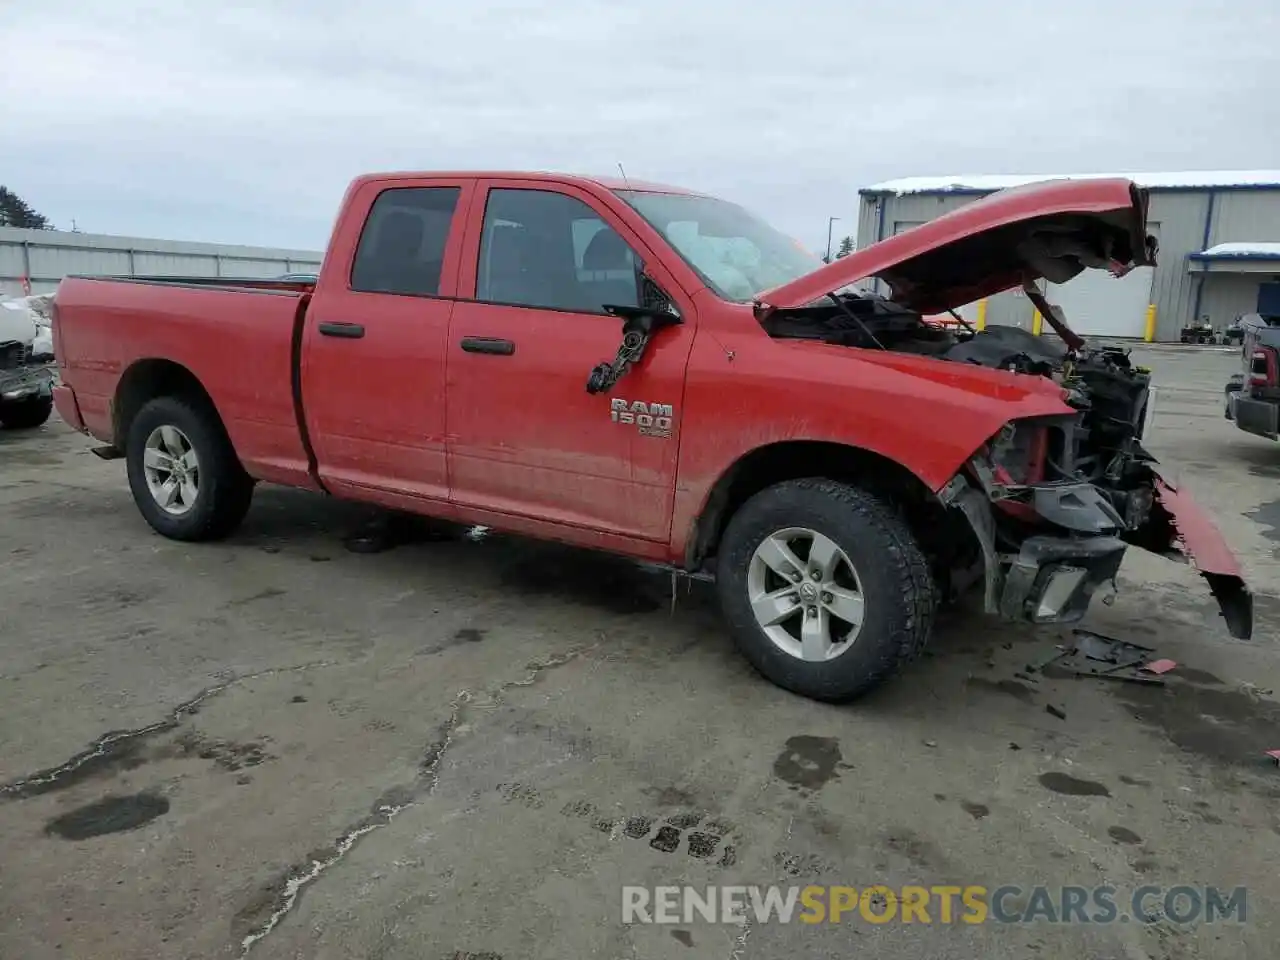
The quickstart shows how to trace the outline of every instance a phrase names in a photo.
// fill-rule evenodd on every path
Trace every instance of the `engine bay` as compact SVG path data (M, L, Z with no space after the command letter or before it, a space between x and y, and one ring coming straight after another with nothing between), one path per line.
M778 339L807 339L840 345L920 355L947 362L965 363L1050 379L1064 389L1066 403L1078 412L1011 424L992 443L991 455L1001 481L1014 487L1036 484L1088 482L1099 486L1130 530L1144 522L1150 501L1150 455L1140 446L1150 390L1150 371L1132 363L1127 349L1111 346L1090 347L1066 327L1059 311L1036 296L1068 341L1009 326L953 330L927 322L921 314L874 293L845 294L799 310L779 311L762 320L766 332Z

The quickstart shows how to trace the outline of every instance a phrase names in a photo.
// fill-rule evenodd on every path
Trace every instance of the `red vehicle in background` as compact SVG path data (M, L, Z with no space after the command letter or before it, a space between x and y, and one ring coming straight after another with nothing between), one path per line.
M1222 538L1189 499L1166 484L1140 442L1149 378L1116 349L1091 350L1043 303L1062 342L1010 328L949 332L920 320L1012 287L1066 279L1087 268L1123 269L1154 262L1155 242L1145 234L1146 193L1127 180L1058 181L1001 192L825 266L736 204L675 188L539 173L417 173L360 177L349 188L317 282L99 278L65 279L56 297L57 405L64 419L123 456L139 511L161 535L189 541L227 536L245 517L257 482L286 484L402 510L600 549L714 578L736 644L767 678L818 700L848 700L884 680L925 646L937 605L976 584L990 614L1043 624L1079 619L1097 588L1111 584L1127 547L1191 552L1238 636L1251 631L1251 597ZM847 291L869 277L887 283L889 297Z

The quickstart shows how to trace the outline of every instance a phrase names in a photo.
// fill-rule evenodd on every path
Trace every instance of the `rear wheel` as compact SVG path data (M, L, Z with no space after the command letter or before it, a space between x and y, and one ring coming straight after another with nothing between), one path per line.
M131 423L126 443L126 460L131 491L142 515L155 530L168 538L186 541L216 540L227 536L239 525L250 505L254 484L241 466L215 412L206 405L177 397L160 397L145 404Z
M15 401L0 402L0 424L7 429L30 429L43 425L50 418L53 408L52 396L37 396Z
M722 607L738 648L762 675L784 689L818 700L836 702L852 700L886 680L922 650L931 631L937 593L925 559L904 521L883 502L856 487L824 479L806 479L781 483L752 497L730 520L719 549L717 583Z

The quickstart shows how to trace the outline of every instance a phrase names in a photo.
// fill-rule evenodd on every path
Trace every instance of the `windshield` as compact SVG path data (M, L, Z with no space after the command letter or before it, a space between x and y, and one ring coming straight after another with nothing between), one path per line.
M690 267L722 298L738 302L750 302L761 292L794 280L822 266L822 260L806 250L795 240L783 234L738 205L706 196L629 191L617 191L618 195L634 209L665 238Z

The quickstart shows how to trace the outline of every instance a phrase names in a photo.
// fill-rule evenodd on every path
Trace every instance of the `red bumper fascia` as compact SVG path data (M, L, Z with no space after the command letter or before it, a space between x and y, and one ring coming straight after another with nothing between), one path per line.
M60 417L72 428L82 433L88 432L72 387L65 384L55 384L52 390L54 404Z
M1253 626L1253 597L1244 581L1240 565L1214 521L1185 491L1178 490L1174 484L1153 471L1155 500L1166 517L1170 529L1169 548L1183 554L1196 568L1207 582L1222 612L1231 635L1240 639L1250 639Z

